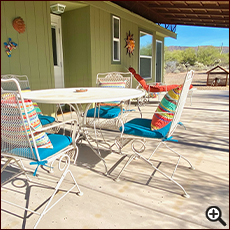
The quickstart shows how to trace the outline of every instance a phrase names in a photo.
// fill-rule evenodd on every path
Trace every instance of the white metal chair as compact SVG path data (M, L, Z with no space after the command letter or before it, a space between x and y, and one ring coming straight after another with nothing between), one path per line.
M123 102L109 102L96 104L94 108L89 109L87 113L87 125L93 127L104 129L113 129L118 130L120 126L124 124L129 113L130 109L130 100ZM109 72L107 73L98 73L96 80L96 87L113 87L128 88L132 88L132 72Z
M183 197L189 197L188 193L185 190L173 177L178 165L181 158L188 162L191 168L194 169L190 161L180 154L171 148L166 144L169 141L178 141L173 139L172 140L172 135L180 123L180 119L183 109L189 90L192 80L194 73L193 71L189 71L186 76L184 82L179 99L177 102L176 107L173 118L170 123L160 129L152 131L151 126L152 119L136 118L131 120L124 124L124 127L120 127L121 134L120 138L116 138L116 145L119 150L119 152L122 156L114 165L109 171L109 175L124 158L128 157L127 162L121 170L116 178L117 181L121 174L130 162L134 159L141 159L146 163L151 166L158 172L159 172L178 186L183 190ZM174 170L171 176L169 176L158 168L153 165L152 158L154 154L157 150L162 144L179 157ZM154 140L160 140L160 142L155 149L151 155L147 158L142 154L146 148L146 137L149 141ZM127 154L123 153L122 148L131 141L132 154ZM142 146L138 149L134 145L138 143Z
M1 83L5 84L9 83L9 87L14 86L15 91L1 89L1 157L6 160L4 165L1 170L1 174L2 176L7 167L12 169L13 161L25 175L28 182L32 180L28 176L28 172L23 165L21 160L25 160L30 161L30 165L34 165L36 168L33 176L39 176L41 181L40 173L44 171L45 175L46 175L47 170L42 170L43 166L54 167L55 160L59 160L58 166L58 170L53 171L59 174L52 179L55 179L56 185L52 194L49 198L42 212L40 214L36 209L32 210L27 207L21 206L17 204L17 197L12 196L10 200L4 200L4 193L2 193L2 202L24 209L40 216L34 227L35 229L43 216L66 195L71 191L81 195L83 194L80 189L69 167L70 165L70 159L73 155L75 162L78 155L78 148L76 145L76 141L79 136L78 129L78 123L74 119L60 123L52 124L52 128L59 126L65 131L67 128L67 122L69 125L71 137L63 134L52 134L46 133L47 128L42 127L33 106L32 102L29 100L24 100L21 93L20 85L16 79L1 79ZM54 198L61 186L64 179L65 181L64 185L71 184L68 189L61 189L67 191L58 199ZM2 191L6 188L7 182L1 186ZM51 179L45 177L43 181L47 183ZM37 171L41 165L41 171L37 175ZM77 187L77 192L71 190ZM65 179L68 174L68 180ZM69 176L72 180L70 183Z
M27 76L28 75L19 75L11 74L7 74L5 75L1 75L1 79L9 79L13 78L17 80L19 83L21 90L24 91L30 90L29 80ZM40 120L42 125L45 126L47 126L55 122L55 118L51 116L43 115L41 111L36 102L33 102L33 104ZM4 82L1 87L6 90L17 90L16 86L12 83L12 84L7 83L5 86ZM54 130L57 131L59 130Z

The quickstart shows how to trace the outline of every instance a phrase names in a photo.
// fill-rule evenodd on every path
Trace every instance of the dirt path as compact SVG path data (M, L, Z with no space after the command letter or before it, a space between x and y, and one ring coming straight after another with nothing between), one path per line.
M225 88L225 86L206 86L207 78L207 76L206 71L195 71L195 72L192 83L194 87L198 88L196 89L207 90L229 90L229 82L228 84ZM186 73L167 73L169 74L165 74L165 83L168 84L182 84Z

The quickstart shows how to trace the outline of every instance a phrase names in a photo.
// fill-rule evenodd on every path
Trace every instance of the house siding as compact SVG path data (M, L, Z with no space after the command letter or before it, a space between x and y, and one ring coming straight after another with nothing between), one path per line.
M119 14L113 14L113 11L108 12L93 6L91 6L90 9L91 34L91 44L92 66L92 79L95 86L96 81L96 77L97 73L102 72L107 72L116 71L127 72L130 65L131 66L137 66L138 60L138 26L122 18L121 18ZM120 36L120 62L116 63L112 62L112 15L119 16L121 21ZM134 34L135 45L135 49L133 55L129 56L126 52L125 46L126 44L125 40L129 31L132 34Z
M126 13L116 8L111 5L106 4L106 7L100 2L90 4L90 24L91 38L92 76L93 86L95 85L97 73L102 72L118 71L122 71L126 72L131 65L139 73L139 30L147 31L153 35L153 46L152 69L152 77L151 81L155 81L155 53L156 39L159 40L164 41L164 37L160 36L156 36L156 32L153 28L151 23L146 23L143 19L137 18L133 21L131 17ZM113 63L112 60L112 15L120 17L121 27L121 32L120 36L121 48L120 47L121 61L118 63ZM135 41L135 48L133 54L129 56L125 47L126 43L125 41L130 30L131 35L132 34ZM162 65L162 74L164 66ZM162 55L163 60L165 55ZM135 88L135 82L133 86ZM162 63L164 63L162 59Z
M159 40L164 41L164 37L156 34L156 30L152 23L140 18L134 17L112 5L104 2L86 2L87 6L78 9L65 12L61 15L62 19L62 29L64 64L65 87L95 86L97 73L102 72L121 71L126 72L131 65L138 73L139 69L139 30L147 31L153 35L153 47L152 70L152 77L151 81L155 81L155 55L156 39ZM120 52L121 56L120 62L116 63L112 62L112 15L118 16L121 21L120 41L121 48ZM135 41L135 48L133 55L129 56L125 47L126 44L125 40L129 31L132 34ZM162 74L163 72L163 64L162 66ZM134 83L133 87L137 86ZM162 64L164 63L162 59Z
M64 67L65 87L92 86L91 69L91 61L90 38L91 38L90 33L90 10L88 6L82 8L66 12L62 16L62 29L63 51Z
M1 1L1 43L2 47L1 52L1 74L10 74L27 75L29 80L31 90L50 88L54 88L54 75L53 64L52 49L51 34L50 9L49 2L45 1ZM15 18L21 16L24 21L26 26L25 32L20 34L13 28L12 23ZM12 51L12 54L10 58L6 55L5 48L3 43L8 42L8 38L11 38L14 43L15 41L18 45L16 49ZM40 105L41 109L44 114L50 114L54 111L52 106Z
M92 78L94 83L98 72L118 71L127 71L131 65L138 73L139 71L139 30L145 31L153 35L153 45L152 68L152 79L146 81L155 81L156 61L156 40L162 41L163 51L164 49L164 37L169 36L174 36L174 33L170 32L167 30L155 24L120 7L110 2L92 1L87 3L90 4L90 21L91 31L92 71ZM116 64L112 63L112 27L111 16L113 15L120 17L121 27L121 62ZM125 52L127 52L125 48L126 43L125 40L130 30L131 35L132 34L135 41L135 49L131 57ZM162 52L162 77L163 79L164 67L164 55Z
M119 71L126 72L131 65L139 73L139 30L150 32L153 36L152 81L155 81L155 74L156 58L154 54L156 47L156 39L161 41L164 48L164 37L169 36L174 36L174 34L163 28L110 2L96 1L83 1L81 7L73 10L67 11L61 14L62 24L62 31L64 67L64 77L65 87L80 87L95 86L97 73L102 72ZM31 90L50 88L55 88L54 77L54 72L50 12L50 1L1 1L1 40L2 44L1 55L1 74L24 74L28 76L30 84ZM112 15L118 16L121 22L120 45L120 63L112 63ZM12 23L13 19L20 16L25 21L26 29L24 33L20 34L13 28ZM135 49L132 55L129 56L125 47L127 35L130 31L135 41ZM12 55L9 59L5 52L4 42L8 42L8 38L12 38L12 41L17 43L18 47L12 51ZM50 114L55 111L54 106L43 105L41 107L43 114ZM163 72L164 55L162 55L162 74ZM134 82L133 87L137 86Z

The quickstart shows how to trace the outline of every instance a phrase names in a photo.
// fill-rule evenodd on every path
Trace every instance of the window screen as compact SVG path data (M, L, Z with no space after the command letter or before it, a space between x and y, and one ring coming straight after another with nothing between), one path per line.
M118 62L116 61L120 61L120 18L116 17L117 16L112 16L112 21L113 37L112 35L113 39L113 61Z
M153 36L150 34L140 31L140 55L139 59L140 75L144 78L152 78L152 59L153 47L152 43L153 39Z

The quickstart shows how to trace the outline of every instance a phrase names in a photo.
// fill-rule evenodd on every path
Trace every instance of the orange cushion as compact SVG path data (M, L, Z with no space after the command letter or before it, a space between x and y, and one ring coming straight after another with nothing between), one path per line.
M142 86L146 91L153 92L166 92L175 88L179 86L178 84L170 85L159 85L159 83L156 83L156 85L148 85L145 80L146 79L144 79L138 74L136 74L136 72L134 68L130 67L129 66L129 71L133 74L136 79ZM191 84L190 89L193 87Z
M180 85L150 85L150 92L165 92L175 88L179 86Z
M134 74L134 76L137 80L142 86L145 90L148 90L148 85L147 85L145 80L138 74Z
M133 75L137 73L136 72L134 68L130 67L129 66L129 70Z
M148 85L147 85L145 80L138 74L136 74L136 72L134 68L130 67L129 66L129 71L133 74L136 79L142 86L146 91L148 89Z

